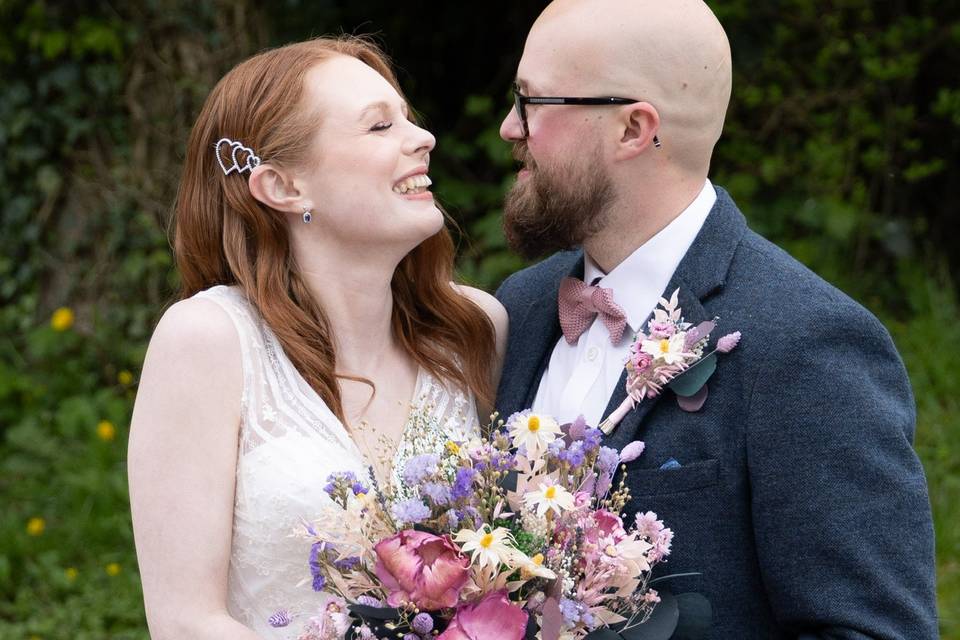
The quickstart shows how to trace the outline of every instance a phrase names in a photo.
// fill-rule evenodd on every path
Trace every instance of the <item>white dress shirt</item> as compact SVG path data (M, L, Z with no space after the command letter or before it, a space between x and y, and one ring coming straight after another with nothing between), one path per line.
M554 347L547 369L542 377L532 410L555 416L561 423L570 422L582 414L589 425L596 426L606 417L603 413L621 376L633 338L657 304L678 265L699 232L717 198L713 185L707 180L702 190L692 203L667 226L636 250L607 275L585 254L585 281L588 285L599 277L598 286L613 289L615 300L625 311L629 328L616 345L611 344L609 333L602 322L593 322L574 345L569 345L562 336Z

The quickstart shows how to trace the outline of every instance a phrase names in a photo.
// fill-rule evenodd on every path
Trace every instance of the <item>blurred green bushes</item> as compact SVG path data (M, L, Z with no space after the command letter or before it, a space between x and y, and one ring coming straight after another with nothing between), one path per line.
M7 508L0 512L0 638L146 638L127 503L124 448L137 375L151 329L177 285L165 231L188 129L208 89L234 62L264 46L327 32L378 32L401 67L401 80L439 142L432 164L436 190L463 231L459 267L463 277L490 289L523 263L506 249L499 226L500 203L514 163L497 130L526 30L538 6L429 4L399 13L388 2L282 2L269 14L247 2L153 0L121 7L99 2L70 3L0 0L0 379L0 492ZM936 520L943 638L960 638L960 494L960 326L955 277L960 247L951 227L960 162L960 8L956 3L780 0L761 4L720 0L711 3L730 34L735 60L734 98L712 172L713 181L728 188L756 228L868 306L887 323L910 370L919 408L916 447L926 467Z

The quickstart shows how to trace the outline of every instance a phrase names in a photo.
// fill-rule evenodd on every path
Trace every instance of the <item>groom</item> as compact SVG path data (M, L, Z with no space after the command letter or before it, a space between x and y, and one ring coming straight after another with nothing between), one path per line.
M676 291L685 321L695 323L719 317L714 337L741 331L740 346L719 358L704 405L695 413L681 408L672 390L638 404L605 440L617 449L636 439L646 442L645 453L627 467L632 498L626 514L653 509L675 532L673 551L659 573L701 573L669 584L672 592L699 591L714 605L711 638L937 638L933 533L925 476L911 445L915 421L914 403L906 372L887 332L871 314L748 228L732 197L706 179L713 149L720 135L731 91L731 60L727 36L711 11L701 0L558 0L550 4L532 27L517 71L516 104L500 127L523 166L505 203L504 228L512 247L529 257L554 255L506 280L497 293L511 317L508 351L496 404L503 416L531 406L567 422L581 414L596 426L625 399L623 367L632 335L642 329L659 299ZM592 305L589 293L557 305L561 282L569 276L584 281L564 287L608 289L613 301Z

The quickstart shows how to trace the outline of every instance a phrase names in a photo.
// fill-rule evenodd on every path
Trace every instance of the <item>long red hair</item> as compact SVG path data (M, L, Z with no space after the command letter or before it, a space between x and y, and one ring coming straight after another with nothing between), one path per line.
M214 145L224 136L254 149L262 161L286 167L303 166L309 156L309 130L315 130L318 116L301 107L305 74L314 66L338 54L357 58L382 75L402 95L388 60L377 46L362 38L346 36L336 38L319 38L262 52L236 66L212 89L190 134L174 212L173 245L182 284L180 295L185 298L214 285L238 285L266 322L299 372L341 420L345 420L336 370L337 359L327 317L306 286L294 260L285 216L254 199L243 176L224 174L216 160ZM435 376L453 382L490 405L493 394L490 374L495 350L493 325L481 309L450 286L453 276L454 245L446 228L418 245L397 267L391 283L393 298L392 331L410 357Z

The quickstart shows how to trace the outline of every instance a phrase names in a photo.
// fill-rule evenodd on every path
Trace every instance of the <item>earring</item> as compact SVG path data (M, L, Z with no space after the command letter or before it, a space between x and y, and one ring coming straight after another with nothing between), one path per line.
M302 217L304 223L309 224L312 220L312 213L308 207L304 207L304 211Z
M655 148L659 148L658 149L662 147L662 145L658 137L659 136L654 135L653 141Z

